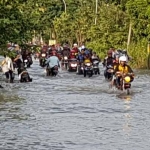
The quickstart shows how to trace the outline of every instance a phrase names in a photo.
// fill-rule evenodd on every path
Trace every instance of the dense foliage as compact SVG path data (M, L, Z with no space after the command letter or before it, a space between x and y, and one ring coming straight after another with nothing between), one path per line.
M78 44L85 42L88 47L92 48L102 57L104 57L107 49L111 46L118 48L127 48L127 44L129 29L131 26L131 36L129 48L129 52L133 57L133 58L136 63L135 67L145 67L147 60L147 44L150 39L150 0L98 0L97 14L95 13L96 9L96 0L65 0L66 4L66 13L65 10L64 0L21 0L0 0L0 46L1 48L5 45L7 41L11 41L19 43L30 41L34 36L38 37L42 36L44 40L48 42L49 39L56 38L57 42L61 43L68 42L71 46L74 42L78 42Z

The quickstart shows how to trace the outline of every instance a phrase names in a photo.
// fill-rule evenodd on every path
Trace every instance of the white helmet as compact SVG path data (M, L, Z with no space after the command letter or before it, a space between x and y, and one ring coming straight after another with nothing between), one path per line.
M126 62L127 60L128 59L124 56L122 56L119 58L119 62L122 61Z
M84 44L82 47L81 45L81 49L85 49L85 48Z
M75 42L74 45L74 47L77 47L78 46Z

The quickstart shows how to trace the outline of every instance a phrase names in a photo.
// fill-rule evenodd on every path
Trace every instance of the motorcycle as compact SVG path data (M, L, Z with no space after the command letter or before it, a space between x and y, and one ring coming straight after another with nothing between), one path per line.
M18 69L17 69L20 82L32 82L32 78L30 78L28 71L27 72L26 68L23 63L22 63Z
M68 56L64 56L63 59L63 63L66 70L68 69Z
M100 74L99 63L99 61L98 60L94 60L93 63L93 71L95 75Z
M45 65L46 59L46 55L47 57L46 53L41 53L40 64L41 67L44 67Z
M70 59L68 65L68 71L76 71L77 69L77 59Z
M31 68L30 67L33 63L31 56L27 56L27 59L24 60L24 64L27 68Z
M81 63L80 61L77 66L78 70L78 73L76 73L80 75L83 74L84 71L83 62Z
M57 65L55 66L52 68L51 68L48 66L47 65L46 72L46 76L56 76L58 73L58 66Z
M128 96L130 94L131 82L133 81L134 77L133 73L124 74L122 75L119 71L117 74L116 72L116 76L118 77L116 80L115 78L115 84L116 88L118 88L120 90L125 91L125 89ZM120 78L120 81L116 81L118 80L118 78ZM119 82L121 83L118 83Z
M85 63L84 70L84 76L85 78L87 74L89 77L92 77L93 73L93 68L92 63Z
M112 65L108 65L110 66L107 66L105 72L104 73L105 79L110 80L112 80L113 76L114 69Z
M36 52L34 55L34 58L35 60L39 58L40 57L40 53Z
M25 71L22 71L19 75L20 82L32 82L32 78L29 77L29 72L28 74L27 70L23 70Z

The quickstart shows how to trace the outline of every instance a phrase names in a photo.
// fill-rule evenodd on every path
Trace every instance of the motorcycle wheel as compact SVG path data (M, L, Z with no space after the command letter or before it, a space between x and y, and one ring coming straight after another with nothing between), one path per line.
M99 68L97 73L98 73L99 76L100 74L100 70Z
M130 95L130 90L128 89L130 88L126 89L127 93L127 95Z
M92 77L93 73L92 70L89 74L89 78Z
M70 73L72 70L70 66L68 70Z
M68 67L68 64L66 62L65 64L65 68L67 71Z
M32 64L28 63L27 66L27 68L30 68L30 65Z
M93 71L91 71L89 75L89 78L93 76Z
M86 73L87 75L86 70L84 70L83 75L84 73L84 77L86 77Z
M46 76L50 76L50 69L46 69Z
M98 72L95 68L94 73L96 76Z

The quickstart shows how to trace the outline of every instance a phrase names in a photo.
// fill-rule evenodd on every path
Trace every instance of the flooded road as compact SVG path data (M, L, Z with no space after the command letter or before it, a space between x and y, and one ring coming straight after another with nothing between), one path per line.
M138 73L132 86L132 93L129 97L123 93L109 89L108 82L105 81L103 75L103 69L101 66L101 75L90 78L85 78L81 75L80 77L74 73L69 73L66 71L60 71L59 76L55 78L46 77L43 69L38 66L38 61L34 61L33 67L28 70L33 79L33 83L16 83L10 84L2 82L4 89L0 89L0 150L150 150L150 101L150 77L148 73L142 74Z

